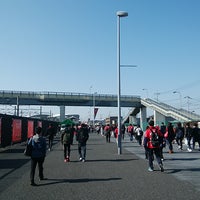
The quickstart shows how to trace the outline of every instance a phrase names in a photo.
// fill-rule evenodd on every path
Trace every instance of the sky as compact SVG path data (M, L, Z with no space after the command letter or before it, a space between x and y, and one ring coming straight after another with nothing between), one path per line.
M200 41L199 37L200 33L200 0L194 0L69 0L0 0L0 90L19 91L37 91L110 94L117 94L117 11L128 11L128 17L122 18L120 22L121 44L121 65L136 65L136 68L121 68L121 95L137 95L143 98L151 98L176 107L180 107L200 114ZM81 119L91 118L91 107L66 107L66 114L80 114ZM117 108L99 108L97 118L103 118L109 115L117 115ZM43 112L59 113L58 107L43 107ZM129 108L122 108L122 115L126 115Z

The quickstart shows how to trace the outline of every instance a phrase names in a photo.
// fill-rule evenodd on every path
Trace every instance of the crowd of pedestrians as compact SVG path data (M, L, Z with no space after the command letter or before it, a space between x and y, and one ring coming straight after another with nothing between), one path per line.
M32 137L28 139L27 146L31 146L31 152L30 156L31 160L30 181L31 186L37 186L37 185L34 180L35 178L35 173L37 165L38 165L39 177L40 181L47 179L44 177L43 168L43 164L45 160L46 154L46 152L47 148L50 152L51 151L53 146L53 141L55 136L57 132L51 123L49 126L46 131L41 128L43 127L36 127L35 131ZM78 146L78 151L79 161L85 162L86 156L86 145L89 138L89 126L83 123L79 126L74 127L72 124L67 124L60 134L61 142L63 148L64 162L70 162L70 158L71 146L75 135ZM48 142L45 141L47 140Z
M200 151L200 130L197 123L190 123L182 124L179 122L173 125L170 121L166 126L163 121L160 126L154 125L154 121L150 120L148 125L144 131L141 129L140 125L136 125L130 124L127 126L122 126L121 129L122 139L124 139L125 132L128 135L130 142L135 141L140 145L144 147L145 157L149 162L148 171L154 171L153 161L155 156L162 173L164 170L163 164L164 156L163 149L168 149L167 153L171 154L174 153L174 147L181 151L185 150L191 153L195 148ZM118 130L117 126L108 124L105 126L100 128L100 132L106 138L106 142L110 142L111 135L117 139L118 135ZM153 132L158 135L158 140L157 144L152 144L156 142L152 138ZM187 148L183 150L183 144L185 144Z
M161 172L164 172L164 168L163 163L164 159L163 152L163 148L168 148L168 153L170 154L174 153L175 144L180 151L184 150L183 149L183 142L187 146L186 150L191 153L196 147L200 152L200 130L197 123L188 123L184 124L178 123L174 125L170 122L166 125L163 123L159 126L154 125L154 121L150 120L148 125L144 131L142 129L140 125L136 125L130 124L128 126L122 125L121 128L121 136L123 141L124 135L127 134L129 138L130 142L135 141L137 142L139 146L144 146L145 157L148 161L148 171L154 171L154 166L153 162L155 157ZM52 150L53 141L56 131L51 123L45 132L41 127L36 127L34 135L29 139L28 144L32 146L31 163L30 178L30 182L32 186L36 186L34 179L35 175L36 166L38 165L39 175L40 180L44 180L43 168L43 164L45 159L46 153L46 149ZM77 150L78 150L79 161L85 162L86 156L86 145L89 138L89 134L90 130L87 124L82 123L82 124L78 126L68 125L63 129L60 136L63 149L64 162L70 162L70 157L71 145L73 144L74 136L75 136L78 146ZM106 124L105 126L100 126L98 129L97 134L100 134L105 137L106 143L110 143L112 135L118 143L118 127L115 125ZM46 137L48 142L48 149L46 143ZM196 143L198 146L197 148Z

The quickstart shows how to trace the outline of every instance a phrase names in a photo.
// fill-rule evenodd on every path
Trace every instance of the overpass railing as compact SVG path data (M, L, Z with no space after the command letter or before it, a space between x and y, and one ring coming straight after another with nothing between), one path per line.
M149 99L144 99L143 101L147 103L151 104L159 108L159 109L163 109L164 111L169 113L169 112L173 115L182 116L182 118L193 121L200 120L200 115L196 114L192 112L188 112L187 110L174 108L174 107L164 103L155 101L151 99L147 98Z
M78 100L91 101L95 98L96 101L111 101L116 102L117 100L117 95L109 94L100 94L82 93L62 92L52 92L42 91L37 92L25 91L14 91L0 90L0 99L15 99L20 98L18 99L23 99L40 100L40 102L44 102L46 99L47 101L49 100L53 101L58 100L62 101L69 100ZM140 96L134 95L121 95L121 100L124 102L130 103L131 102L140 103ZM4 104L7 101L3 101Z

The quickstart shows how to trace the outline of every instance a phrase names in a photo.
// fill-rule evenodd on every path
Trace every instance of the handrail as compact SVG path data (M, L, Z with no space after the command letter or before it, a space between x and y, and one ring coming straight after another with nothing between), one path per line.
M13 95L20 95L18 96L26 95L30 95L34 96L41 95L46 95L50 96L48 95L65 96L85 96L92 97L95 95L93 94L87 93L83 93L67 92L57 92L41 91L37 92L29 91L14 91L4 90L0 90L0 96L2 93L2 95L6 94ZM116 98L117 96L118 95L110 94L95 94L96 99L98 97L103 97ZM140 96L136 95L121 95L122 98L132 99L135 98L133 99L137 98L140 99Z
M192 112L188 112L187 110L182 109L178 109L171 106L167 104L160 102L158 102L148 98L149 99L144 99L145 102L153 105L156 106L161 109L165 110L167 112L171 112L176 113L176 114L188 119L193 120L198 120L200 119L200 115L194 114Z

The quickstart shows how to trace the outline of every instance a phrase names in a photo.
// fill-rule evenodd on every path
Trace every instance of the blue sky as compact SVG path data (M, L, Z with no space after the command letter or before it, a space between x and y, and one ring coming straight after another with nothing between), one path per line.
M180 96L183 108L191 110L200 113L200 96L199 92L200 86L200 42L199 38L200 32L200 0L194 0L79 0L0 0L0 80L1 90L71 92L110 94L117 94L117 21L116 12L120 10L127 11L129 16L121 19L121 64L137 65L137 68L121 68L121 95L137 95L156 99L177 107L180 106ZM66 107L66 112L81 114L82 119L90 116L90 108L76 108ZM113 115L117 114L117 108L108 109L100 108L96 118L102 118L108 115ZM57 112L54 107L52 112ZM185 98L188 95L191 99ZM49 108L45 108L49 113ZM122 111L123 115L127 111Z

